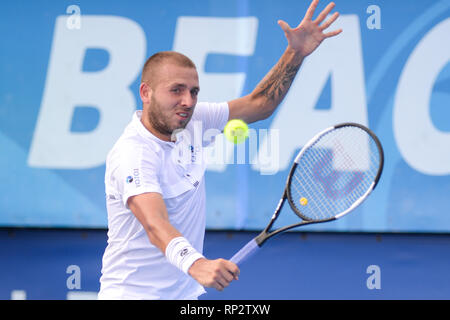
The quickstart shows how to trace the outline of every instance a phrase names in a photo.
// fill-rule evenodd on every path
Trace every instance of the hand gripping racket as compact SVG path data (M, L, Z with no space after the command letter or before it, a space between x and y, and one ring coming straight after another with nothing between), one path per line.
M270 238L280 233L299 226L336 220L349 213L361 204L369 195L376 186L381 176L384 160L383 150L380 141L372 131L364 126L354 123L343 123L326 129L316 135L301 149L296 158L289 173L285 189L276 209L268 225L260 234L250 241L229 260L240 265L253 254ZM271 231L270 230L281 211L286 199L294 212L303 221Z

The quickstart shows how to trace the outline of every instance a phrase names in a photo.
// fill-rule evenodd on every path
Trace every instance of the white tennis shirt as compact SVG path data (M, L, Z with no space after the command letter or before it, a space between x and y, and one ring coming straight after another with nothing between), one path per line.
M149 132L140 121L142 111L136 111L132 120L107 156L105 178L106 203L108 216L108 244L104 252L99 299L195 299L205 292L204 288L193 279L168 262L164 254L151 243L143 227L126 205L129 197L148 192L157 192L161 194L167 208L170 222L191 244L198 252L202 253L205 228L205 191L204 174L206 167L202 151L212 136L220 132L228 121L229 110L227 103L197 103L193 115L185 130L178 134L176 142L168 142L161 140Z

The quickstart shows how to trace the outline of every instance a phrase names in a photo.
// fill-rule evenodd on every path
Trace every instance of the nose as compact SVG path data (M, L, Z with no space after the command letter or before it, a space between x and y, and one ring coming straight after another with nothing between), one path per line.
M194 107L197 101L197 98L193 96L190 92L185 92L185 93L182 98L181 104L183 107L190 108Z

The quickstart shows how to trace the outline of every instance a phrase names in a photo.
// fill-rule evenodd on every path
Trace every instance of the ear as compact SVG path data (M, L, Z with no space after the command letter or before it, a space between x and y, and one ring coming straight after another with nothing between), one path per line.
M142 82L140 85L139 91L141 100L142 100L143 104L147 104L151 101L151 97L152 93L153 92L151 88L146 82Z

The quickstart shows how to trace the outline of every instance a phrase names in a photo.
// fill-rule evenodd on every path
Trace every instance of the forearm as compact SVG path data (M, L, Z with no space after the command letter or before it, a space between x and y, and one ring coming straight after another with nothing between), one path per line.
M160 249L164 253L168 244L173 238L181 236L181 233L170 223L164 201L159 193L146 193L132 197L127 201L130 209L142 225L151 243Z
M148 237L151 243L157 247L164 253L167 247L171 240L177 237L181 237L182 235L168 220L161 218L154 218L144 226Z
M286 95L302 63L304 58L289 47L288 47L275 65L267 74L256 87L251 94L253 98L258 101L259 107L265 117L270 116L276 108L282 101Z
M232 280L237 280L239 269L234 263L227 261L223 259L211 260L206 259L202 254L196 251L194 247L170 224L168 220L158 219L153 221L151 227L146 226L146 230L151 242L163 252L170 263L192 277L202 285L209 287L213 287L219 290L223 290Z
M243 97L229 101L229 119L241 119L250 123L268 118L282 101L286 95L305 57L312 53L320 44L325 39L338 35L343 30L341 29L323 33L340 15L336 12L327 20L325 20L335 5L332 1L326 7L317 17L314 21L312 19L319 0L313 0L304 17L300 24L296 28L292 28L285 22L279 19L278 23L284 32L288 43L287 48L277 63L267 74L251 93Z

